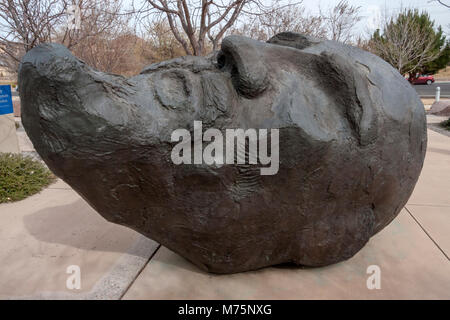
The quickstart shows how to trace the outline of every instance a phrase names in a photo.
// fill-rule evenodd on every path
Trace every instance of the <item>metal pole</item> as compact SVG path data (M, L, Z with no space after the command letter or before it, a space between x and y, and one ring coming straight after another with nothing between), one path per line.
M440 87L438 87L436 88L435 101L438 102L440 101Z

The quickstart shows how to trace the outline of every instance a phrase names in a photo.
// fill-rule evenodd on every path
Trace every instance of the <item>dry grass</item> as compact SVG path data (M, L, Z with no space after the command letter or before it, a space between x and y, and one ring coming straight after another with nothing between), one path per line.
M435 73L434 77L436 80L445 81L450 81L450 66L447 66L445 69L441 70L436 74Z
M421 100L424 105L430 105L434 103L435 101L435 99L433 98L422 98ZM440 99L441 101L446 100L450 100L450 99L443 98Z
M435 99L433 98L422 98L421 100L424 105L432 105L434 103Z
M2 79L0 81L0 85L10 85L12 89L16 87L14 86L17 86L17 81L12 80L8 80Z

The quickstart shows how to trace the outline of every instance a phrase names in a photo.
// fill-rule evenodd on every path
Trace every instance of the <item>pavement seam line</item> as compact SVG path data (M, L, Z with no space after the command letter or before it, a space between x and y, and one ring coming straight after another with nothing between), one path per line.
M158 245L158 246L151 255L147 261L139 271L130 283L125 289L121 295L118 300L122 300L125 295L131 287L135 282L140 275L147 266L152 259L159 250L161 248L161 244Z
M450 259L448 255L445 252L439 245L431 236L421 224L414 216L409 209L405 206L405 209L413 219L425 233L429 238L449 261L450 261Z
M407 204L407 206L412 206L429 207L445 208L449 208L450 206L450 205L441 205L425 204Z

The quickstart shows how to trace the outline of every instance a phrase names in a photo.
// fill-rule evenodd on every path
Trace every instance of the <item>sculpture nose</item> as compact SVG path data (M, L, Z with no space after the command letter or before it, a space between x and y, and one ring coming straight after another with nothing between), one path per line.
M234 35L224 38L222 43L221 50L218 55L218 67L223 70L228 70L231 74L235 87L240 94L248 98L256 97L266 89L268 85L268 71L266 66L263 61L260 49L261 43L241 36Z

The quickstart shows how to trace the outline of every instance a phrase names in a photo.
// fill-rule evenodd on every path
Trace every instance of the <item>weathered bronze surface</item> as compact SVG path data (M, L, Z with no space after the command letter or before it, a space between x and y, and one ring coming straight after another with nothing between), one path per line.
M281 33L265 43L238 36L225 37L220 53L207 57L183 57L149 66L136 76L129 78L98 72L73 56L65 47L55 44L41 45L33 49L23 58L19 73L19 82L23 124L36 149L51 170L69 184L107 220L130 227L178 253L204 270L217 273L234 273L287 262L308 266L323 266L350 258L362 248L370 238L393 220L408 200L422 168L426 147L426 125L424 108L414 89L398 72L380 58L357 48L291 33ZM194 120L202 121L204 128L278 128L280 136L280 166L277 175L261 176L259 165L175 165L171 160L171 133L178 128L192 129Z

